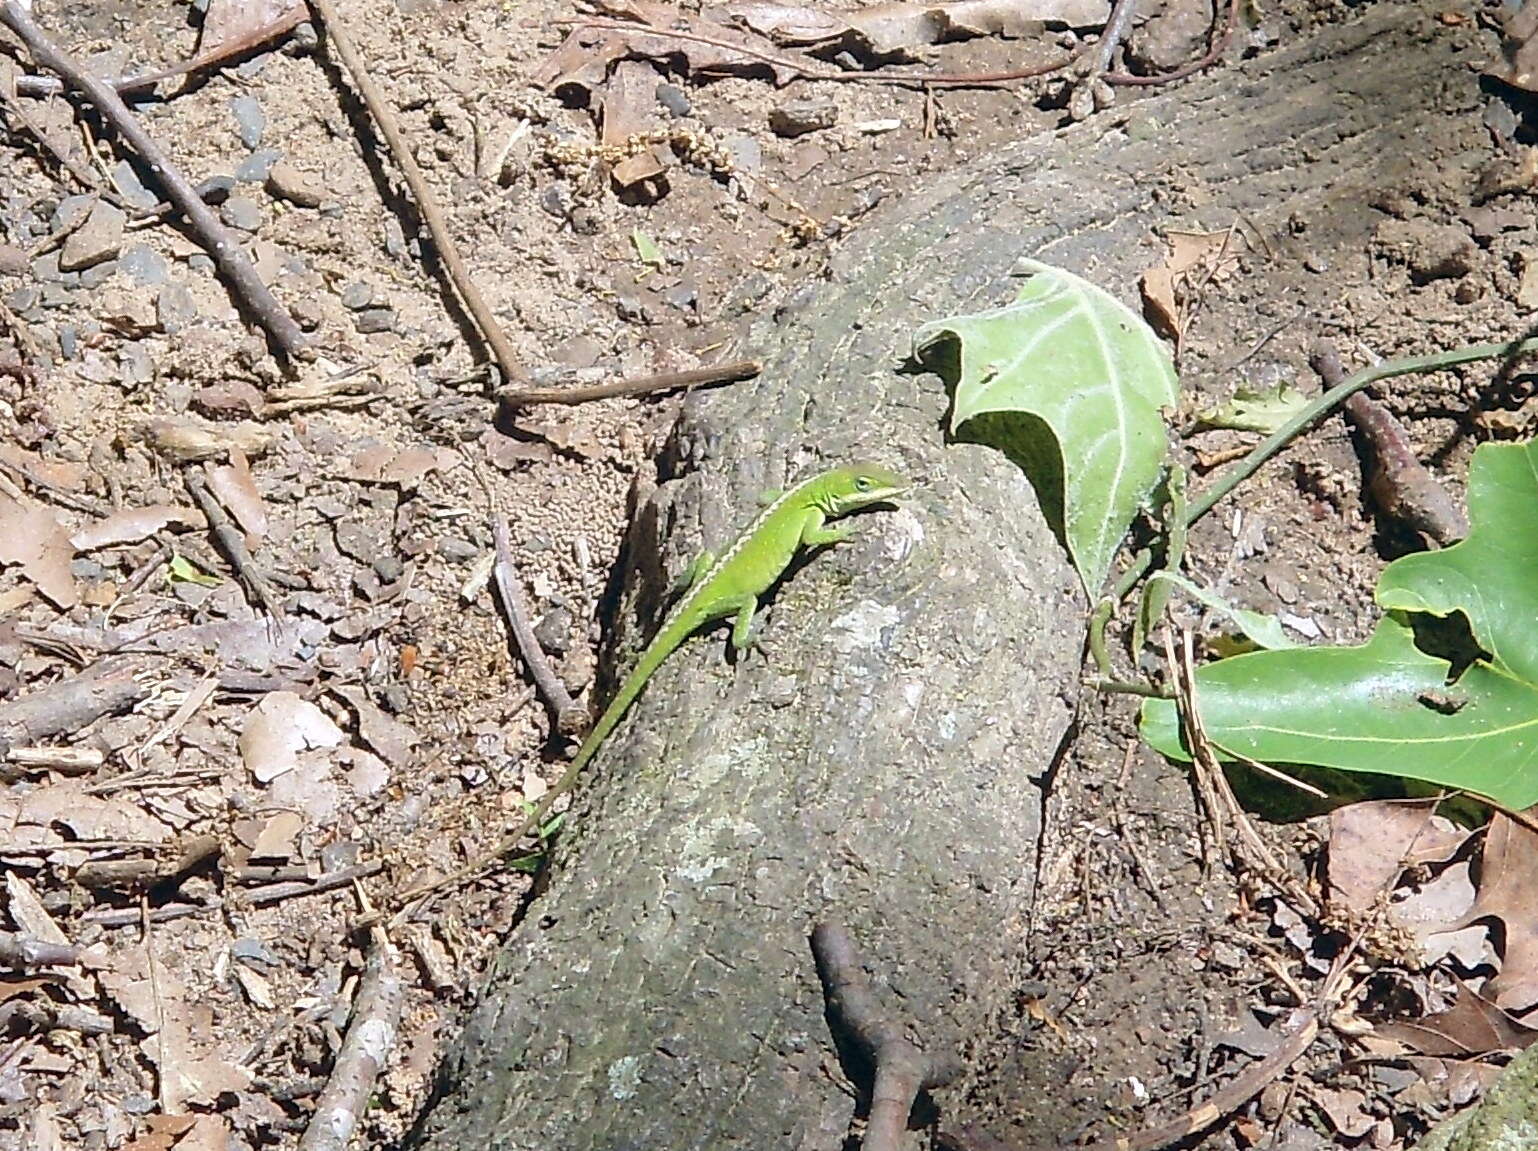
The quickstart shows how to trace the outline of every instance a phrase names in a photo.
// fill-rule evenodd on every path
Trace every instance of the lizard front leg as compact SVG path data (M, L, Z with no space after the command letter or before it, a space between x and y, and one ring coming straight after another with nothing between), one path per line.
M825 514L820 508L812 507L806 513L802 525L800 541L803 546L812 547L835 544L852 536L852 529L847 527L829 528L825 526L826 518Z
M708 549L698 554L688 567L674 583L671 590L677 595L691 590L703 580L715 564L717 555Z

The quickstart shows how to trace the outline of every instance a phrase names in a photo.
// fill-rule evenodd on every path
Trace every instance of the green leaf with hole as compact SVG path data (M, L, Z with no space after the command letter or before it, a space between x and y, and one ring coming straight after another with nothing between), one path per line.
M995 310L931 322L915 333L914 353L940 369L954 388L951 433L998 448L1023 468L1037 490L1045 514L1064 541L1087 589L1093 594L1103 584L1113 556L1139 508L1158 481L1168 450L1161 410L1175 404L1179 387L1168 350L1140 316L1102 289L1060 269L1027 260L1028 279L1013 303Z
M1387 566L1377 586L1377 601L1395 614L1383 619L1367 645L1250 653L1205 666L1197 674L1197 704L1204 727L1219 754L1240 755L1275 764L1301 764L1391 775L1474 792L1517 810L1538 803L1538 448L1531 444L1483 445L1475 451L1469 478L1470 536L1451 548L1402 558ZM1465 616L1474 639L1487 655L1471 662L1453 682L1450 662L1417 647L1414 616ZM1172 702L1151 700L1142 713L1143 738L1166 755L1187 758Z
M649 265L656 269L661 270L666 262L659 246L650 236L639 228L635 228L632 232L632 241L638 257L643 264Z
M219 587L222 581L218 577L205 572L192 561L179 553L175 553L168 563L167 580L171 583L184 582L209 587Z
M1239 387L1227 403L1198 412L1195 423L1198 429L1227 429L1271 434L1296 415L1310 402L1308 397L1289 383L1283 382L1270 387L1248 385Z

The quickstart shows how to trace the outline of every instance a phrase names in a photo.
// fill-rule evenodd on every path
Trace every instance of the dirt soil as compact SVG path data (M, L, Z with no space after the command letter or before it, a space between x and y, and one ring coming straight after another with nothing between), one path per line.
M100 120L55 97L0 104L0 687L0 702L48 691L90 668L115 684L121 712L26 739L11 731L0 773L0 854L7 878L0 929L87 949L79 966L17 968L0 983L0 1149L169 1147L197 1114L196 1147L294 1147L329 1071L362 962L358 895L376 903L479 855L558 772L563 745L510 649L488 582L492 517L506 515L540 640L574 693L591 684L624 528L678 400L620 399L497 417L479 346L448 292L381 143L334 60L303 27L283 45L171 85L135 107L192 180L235 178L221 211L323 355L288 380L192 241L163 222L124 224L54 158L56 148L134 203L145 192ZM340 6L531 382L570 385L729 361L741 321L817 278L843 233L880 224L881 201L1014 140L1067 122L1062 78L953 91L647 73L627 112L643 132L685 127L729 158L713 172L672 156L661 184L619 192L593 160L593 111L530 85L576 13L561 1ZM1134 1127L1200 1101L1212 1072L1235 1053L1212 1038L1277 1016L1283 999L1233 922L1244 901L1225 872L1205 869L1185 772L1134 746L1128 701L1089 699L1066 762L1042 766L1055 820L1040 865L1038 987L982 1048L998 1061L986 1120L1002 1135L1039 1090L1072 1092ZM1516 114L1469 83L1446 98L1446 138L1415 142L1428 161L1338 220L1297 220L1293 243L1369 218L1370 242L1279 292L1267 284L1265 247L1235 231L1244 265L1215 279L1180 345L1184 382L1207 404L1244 382L1316 385L1305 364L1312 317L1327 310L1348 362L1518 334L1538 296L1538 240ZM1373 519L1354 442L1336 420L1269 465L1193 543L1194 567L1221 594L1286 617L1304 638L1361 639L1371 627L1374 574L1412 540ZM527 870L509 868L452 891L396 926L409 965L402 1028L362 1129L368 1147L395 1146L426 1100L441 1051L529 887ZM1521 390L1492 395L1475 369L1420 379L1387 395L1422 456L1459 487L1473 440L1525 431ZM106 75L164 66L193 54L198 13L159 0L39 7L38 21ZM1359 1090L1372 1121L1350 1136L1382 1148L1418 1133L1441 1104L1384 1103L1399 1080L1326 1067L1299 1110L1266 1098L1282 1147L1331 1144L1326 1093ZM1204 52L1212 12L1171 0L1140 5L1132 66L1166 68ZM990 71L1052 60L1094 29L1055 29L1025 40L971 39L930 53L948 71ZM1349 5L1301 2L1246 17L1226 52L1234 60L1353 14ZM279 615L268 617L217 546L185 480L203 474L249 546ZM1439 16L1449 46L1477 65L1500 55L1491 21L1452 9ZM1062 1050L1061 1083L1011 1082L1010 1045ZM1202 349L1215 324L1255 334L1244 364L1211 362ZM1293 823L1277 839L1309 865L1318 825ZM1227 431L1191 438L1201 461L1254 438ZM1124 87L1098 118L1123 131L1138 92ZM771 127L786 117L828 125L789 137ZM79 755L17 756L28 742ZM24 49L0 36L18 69L32 71Z

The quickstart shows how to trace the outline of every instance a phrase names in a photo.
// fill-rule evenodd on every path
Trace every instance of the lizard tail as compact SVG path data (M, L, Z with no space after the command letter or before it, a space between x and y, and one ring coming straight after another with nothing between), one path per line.
M573 777L583 769L639 696L652 675L689 636L697 625L681 618L674 621L655 637L642 653L638 661L583 742L568 768L567 774Z

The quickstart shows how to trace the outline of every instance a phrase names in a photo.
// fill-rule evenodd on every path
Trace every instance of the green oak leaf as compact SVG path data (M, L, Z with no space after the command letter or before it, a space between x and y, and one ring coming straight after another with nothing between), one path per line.
M955 350L955 360L945 365L955 390L950 430L1002 450L1026 471L1053 526L1062 536L1085 585L1092 594L1102 586L1114 554L1139 507L1156 485L1168 451L1161 409L1175 405L1178 385L1169 352L1138 314L1101 289L1072 274L1031 260L1023 264L1030 275L1013 303L991 311L943 319L924 325L914 336L915 354L932 361L940 349Z
M1377 589L1378 602L1395 613L1381 621L1370 642L1360 646L1299 648L1246 654L1205 666L1196 673L1197 704L1204 726L1218 753L1278 764L1300 764L1397 776L1476 793L1518 810L1538 803L1538 473L1538 449L1531 444L1481 445L1474 454L1469 481L1470 536L1452 548L1404 557L1385 568ZM1451 683L1451 663L1417 648L1409 617L1419 613L1438 617L1462 612L1488 658L1475 660ZM1144 706L1140 723L1145 740L1167 756L1187 758L1171 701L1154 700Z

